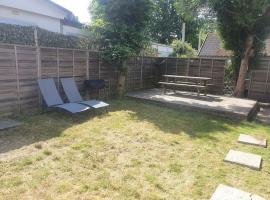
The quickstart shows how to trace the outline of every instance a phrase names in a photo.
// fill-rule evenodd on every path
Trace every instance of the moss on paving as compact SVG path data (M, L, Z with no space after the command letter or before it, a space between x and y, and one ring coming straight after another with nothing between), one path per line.
M112 100L110 113L96 116L89 113L77 117L74 123L69 116L59 113L53 113L31 116L20 116L19 120L25 124L21 127L0 133L0 199L113 199L117 200L134 199L156 200L161 199L209 199L217 186L222 183L253 193L260 195L268 199L270 198L270 150L236 143L240 133L244 133L263 136L270 139L270 128L261 124L231 121L194 112L178 111L171 109L143 103L132 100ZM262 171L257 171L222 162L229 149L241 150L261 155L264 159Z

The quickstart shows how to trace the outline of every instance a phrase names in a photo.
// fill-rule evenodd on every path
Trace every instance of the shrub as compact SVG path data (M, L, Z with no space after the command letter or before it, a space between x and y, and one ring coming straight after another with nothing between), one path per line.
M172 42L173 50L174 48L174 53L170 56L178 57L182 58L193 57L197 56L197 51L194 49L192 47L189 43L184 42L181 40L175 40Z
M84 37L78 37L65 35L58 33L51 32L40 28L38 28L31 26L25 26L15 25L0 23L0 42L3 43L15 44L26 45L32 45L32 46L36 45L35 42L35 38L34 33L35 29L37 29L38 41L39 46L50 47L66 48L83 49L93 49L92 43L90 38Z

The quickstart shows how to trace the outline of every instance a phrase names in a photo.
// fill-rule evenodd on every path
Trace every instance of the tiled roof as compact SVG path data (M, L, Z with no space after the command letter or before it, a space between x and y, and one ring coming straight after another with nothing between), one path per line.
M199 56L202 57L229 57L233 55L234 54L230 51L226 50L222 47L222 43L220 38L219 37L216 33L209 33L199 53ZM266 56L270 56L270 39L267 39L265 42L265 47L263 51L262 50L262 54Z
M232 56L232 52L230 51L225 50L222 46L222 43L220 39L217 34L213 33L209 33L199 53L199 56L204 57L228 57Z

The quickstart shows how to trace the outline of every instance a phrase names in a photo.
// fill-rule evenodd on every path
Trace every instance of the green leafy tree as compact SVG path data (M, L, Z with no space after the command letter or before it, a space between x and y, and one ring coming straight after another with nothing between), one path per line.
M151 39L156 42L164 44L171 44L171 42L175 39L181 39L182 29L181 27L183 22L180 15L178 14L176 10L175 5L176 0L153 0L154 4L154 11L151 19L150 26L149 30L151 35Z
M235 59L238 60L239 72L237 83L234 94L238 97L243 97L245 88L245 81L247 73L249 67L253 57L257 55L264 46L264 41L270 33L270 0L209 0L209 4L215 13L217 18L218 26L219 31L224 43L225 48L234 52Z
M198 48L199 39L200 35L201 39L205 38L208 32L212 32L216 30L216 20L210 11L209 7L206 3L207 0L176 0L175 3L175 7L177 11L177 13L181 16L182 22L186 22L186 41L191 44L194 48Z
M182 38L182 26L183 22L186 22L186 39L194 48L198 46L198 36L201 31L206 28L209 20L205 18L199 17L199 12L195 12L191 17L191 11L187 11L188 8L183 8L181 3L177 0L153 0L154 7L154 11L152 17L150 21L150 25L149 32L150 32L152 41L164 44L171 44L173 40ZM190 4L187 2L185 3L188 5Z
M93 0L92 4L90 7L90 11L92 15L93 22L91 27L92 31L99 42L101 50L104 52L103 56L105 60L115 65L120 73L118 83L118 92L121 97L124 92L127 67L126 62L130 57L138 55L143 48L145 47L149 40L148 24L151 17L152 5L151 0Z
M238 77L234 94L238 97L244 97L245 81L248 70L254 57L256 57L264 46L264 41L268 36L270 32L270 0L197 0L178 0L178 8L179 12L183 12L188 19L197 16L208 16L216 18L218 30L223 40L224 46L227 49L233 51L234 55L233 57L235 73Z
M192 47L189 43L184 42L181 40L175 40L172 42L173 50L174 48L174 53L171 55L174 56L181 58L186 58L195 57L197 55L197 51L194 49Z

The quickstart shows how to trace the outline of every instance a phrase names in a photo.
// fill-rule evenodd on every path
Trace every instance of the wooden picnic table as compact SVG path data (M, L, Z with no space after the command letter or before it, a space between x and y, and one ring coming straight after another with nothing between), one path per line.
M201 77L189 76L185 76L171 75L163 75L163 77L167 78L171 78L184 79L194 80L209 81L213 79L206 77Z
M193 88L197 89L197 92L199 96L202 89L203 90L206 97L207 93L207 88L211 85L207 83L213 79L207 77L203 77L187 76L169 75L163 75L164 79L165 77L165 82L158 82L163 86L164 90L165 95L166 94L167 86L173 87L174 89L174 93L176 90L176 88L183 87L189 88Z

